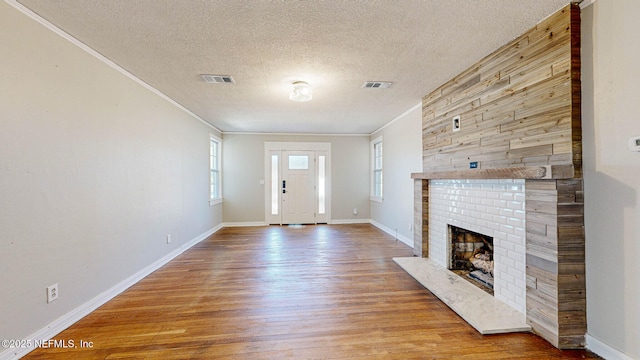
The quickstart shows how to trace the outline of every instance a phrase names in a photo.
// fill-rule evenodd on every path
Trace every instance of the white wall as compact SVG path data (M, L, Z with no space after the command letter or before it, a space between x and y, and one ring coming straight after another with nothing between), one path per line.
M0 281L0 339L23 339L68 313L221 223L221 206L208 206L208 136L211 128L34 21L4 2L0 2ZM59 300L46 304L45 288L54 283L59 283ZM172 244L166 244L166 234L172 234Z
M422 172L422 122L421 103L404 114L400 116L387 126L371 135L371 140L383 136L383 174L384 190L383 203L371 201L371 218L375 225L395 235L397 230L398 238L413 247L413 231L409 229L409 223L413 224L414 198L414 182L411 178L411 173L417 173Z
M588 340L589 348L609 358L625 358L640 359L640 229L640 152L630 152L626 145L630 136L640 136L640 114L638 110L640 87L640 3L636 0L600 0L584 9L582 14L583 116L583 147L585 190L585 203Z
M369 188L368 172L369 166L369 136L328 136L249 134L224 134L223 161L223 171L224 223L261 223L265 222L264 199L264 185L259 184L264 178L264 142L331 142L332 192L331 220L344 221L368 221L370 217L368 194ZM352 208L358 208L358 215L353 215Z

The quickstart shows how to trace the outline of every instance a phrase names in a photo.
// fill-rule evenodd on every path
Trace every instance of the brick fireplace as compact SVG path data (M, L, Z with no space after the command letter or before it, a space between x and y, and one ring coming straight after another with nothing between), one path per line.
M535 332L559 348L583 348L586 329L586 312L580 95L580 10L577 4L570 4L424 97L422 105L423 172L413 174L415 195L414 253L443 266L447 265L447 225L455 225L494 237L495 275L495 297L526 316L526 321ZM455 132L452 122L457 120Z
M524 180L501 180L435 180L431 182L429 209L430 218L429 227L429 257L437 263L447 267L450 258L448 226L451 225L489 236L493 238L495 264L494 287L494 296L524 314L526 293L525 242L525 203Z
M523 183L524 195L524 236L509 235L503 230L513 230L514 235L521 233L521 228L517 227L518 217L508 218L497 207L488 208L489 198L496 202L495 196L471 201L462 197L456 207L444 208L438 199L443 190L438 188L449 182L441 179L415 179L416 198L415 217L414 254L431 259L446 266L446 240L442 241L441 233L443 225L449 222L493 233L495 254L495 296L510 306L526 315L527 323L540 335L559 348L583 348L586 329L586 305L584 251L584 225L582 179L528 179L524 180L484 179L477 184L492 184L504 182ZM456 179L452 184L471 183L475 181ZM524 241L524 256L518 252L522 250L522 241ZM514 199L523 197L514 193ZM510 205L516 208L516 201ZM466 211L472 213L463 216ZM521 216L519 211L515 216Z

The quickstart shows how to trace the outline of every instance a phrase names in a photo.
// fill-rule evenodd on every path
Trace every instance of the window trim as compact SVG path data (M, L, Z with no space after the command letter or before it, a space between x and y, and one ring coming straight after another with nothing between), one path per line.
M370 200L377 202L383 202L384 196L384 153L383 138L384 137L380 136L370 141L370 146ZM380 194L375 194L375 181L377 172L380 172L381 176L381 185ZM381 158L381 164L380 168L376 168L376 147L378 145L380 146Z
M222 139L217 136L213 134L209 134L209 207L223 202L222 187L222 171L221 167L222 161L221 162L222 150ZM212 144L216 144L217 148L217 152L215 162L216 170L212 166L213 149ZM214 192L212 191L212 187L214 184L214 170L217 176L217 197L214 196Z

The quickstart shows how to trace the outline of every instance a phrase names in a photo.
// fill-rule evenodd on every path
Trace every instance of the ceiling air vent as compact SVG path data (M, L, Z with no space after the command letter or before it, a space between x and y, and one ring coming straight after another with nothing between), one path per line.
M388 88L393 84L392 82L374 81L368 81L364 83L363 88Z
M202 77L207 83L215 84L219 83L232 84L234 83L232 76L226 75L209 75L203 74Z

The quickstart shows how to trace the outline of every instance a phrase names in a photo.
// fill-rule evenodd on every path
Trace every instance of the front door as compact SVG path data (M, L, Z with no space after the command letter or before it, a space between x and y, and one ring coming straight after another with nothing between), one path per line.
M282 151L282 158L282 222L284 224L312 224L316 222L315 215L315 155L314 151Z

